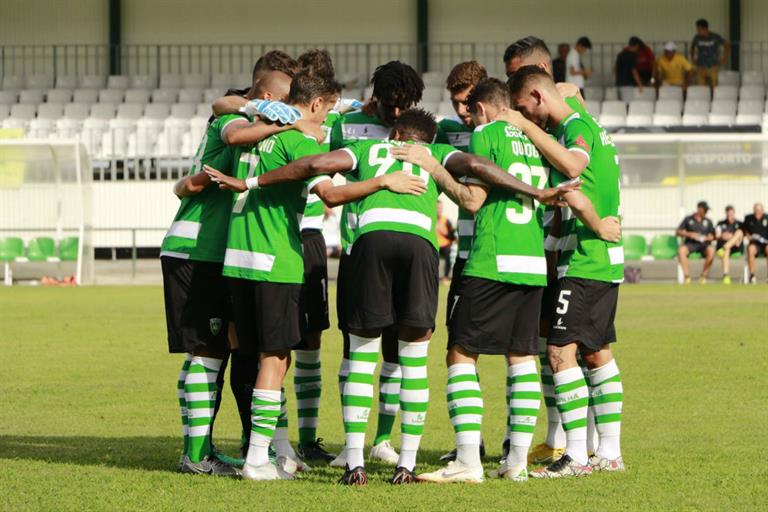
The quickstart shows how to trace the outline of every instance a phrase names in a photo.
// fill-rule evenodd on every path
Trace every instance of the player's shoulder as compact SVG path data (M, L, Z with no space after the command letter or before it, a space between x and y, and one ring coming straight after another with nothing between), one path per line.
M438 122L438 128L447 131L470 131L471 129L465 125L461 119L457 116L450 116L442 119Z
M229 124L236 121L242 121L247 122L249 121L248 117L244 114L240 113L234 113L230 114L224 114L213 119L209 126L214 129L220 130Z
M340 118L343 123L350 124L381 124L376 117L367 114L360 109L342 114L340 114Z

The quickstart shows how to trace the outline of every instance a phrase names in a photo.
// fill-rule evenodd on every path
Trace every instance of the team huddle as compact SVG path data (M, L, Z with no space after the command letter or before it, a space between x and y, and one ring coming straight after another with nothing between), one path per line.
M511 45L504 54L508 82L489 77L482 66L473 60L455 65L446 82L457 116L437 123L432 114L417 108L425 86L415 69L397 60L379 66L371 77L372 97L364 104L343 99L328 52L312 49L295 60L278 50L265 54L255 63L252 87L220 97L188 174L173 189L182 202L161 248L169 351L186 355L178 381L178 396L185 443L178 470L185 473L238 476L251 480L291 480L317 461L344 469L340 484L366 485L366 434L374 397L375 373L381 352L377 425L368 458L394 466L391 483L483 482L483 398L476 364L479 354L500 355L507 360L506 411L507 432L499 465L490 476L514 481L588 475L596 471L624 471L619 441L623 395L620 374L611 352L619 284L623 279L618 155L610 137L586 111L578 87L552 81L550 53L542 40L529 36ZM429 401L428 349L436 323L439 283L436 203L442 192L459 206L459 249L447 303L447 403L457 445L442 457L447 466L430 473L415 472ZM322 332L330 327L325 243L321 232L324 208L341 206L341 248L335 305L345 347L337 379L346 441L341 454L328 453L317 433L322 388L321 363ZM242 426L241 459L228 457L216 450L212 434L227 367ZM283 386L292 361L299 441L295 449L288 440L287 399ZM543 394L548 424L546 442L531 446ZM400 413L400 453L391 446L392 430ZM346 178L344 185L330 179L338 173Z

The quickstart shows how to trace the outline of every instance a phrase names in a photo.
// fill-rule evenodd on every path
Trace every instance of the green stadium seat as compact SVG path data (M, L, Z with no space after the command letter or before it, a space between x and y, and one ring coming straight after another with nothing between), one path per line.
M36 237L29 241L27 248L27 258L31 261L46 261L55 257L55 243L52 237Z
M624 250L625 260L635 261L637 260L641 260L646 253L646 239L641 235L629 235L624 241Z
M78 256L79 237L67 237L62 240L59 244L59 256L62 261L76 261Z
M678 242L676 237L672 235L655 235L651 242L651 255L658 260L668 260L676 258L678 249Z
M0 239L0 261L10 262L15 260L24 256L24 245L22 239L17 237L8 237L6 238Z

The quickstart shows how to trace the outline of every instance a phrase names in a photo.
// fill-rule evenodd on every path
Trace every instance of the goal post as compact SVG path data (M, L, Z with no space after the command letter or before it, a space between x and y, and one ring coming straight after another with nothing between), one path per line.
M5 272L6 285L10 283L12 273L24 279L36 279L46 275L73 275L77 284L92 284L94 279L94 252L91 240L91 220L92 168L86 149L79 140L35 139L0 139L0 254Z

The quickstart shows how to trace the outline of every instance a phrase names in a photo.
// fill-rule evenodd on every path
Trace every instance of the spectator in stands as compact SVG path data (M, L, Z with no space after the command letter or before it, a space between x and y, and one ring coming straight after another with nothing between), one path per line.
M718 82L718 73L719 67L725 65L730 48L730 42L718 34L710 31L708 21L702 18L696 21L696 34L693 38L690 53L691 59L694 63L696 67L696 79L698 85L708 85L712 88L716 87Z
M756 284L755 270L756 262L756 258L761 254L765 256L768 263L768 218L764 213L764 208L762 203L756 203L753 208L753 213L745 217L743 225L743 229L749 240L748 253L749 283Z
M560 43L558 46L558 57L552 61L552 66L553 78L556 83L566 82L566 60L570 50L570 45L566 43Z
M681 54L677 53L677 45L672 41L668 41L664 47L664 55L657 61L656 70L656 78L657 84L662 85L680 86L685 91L690 80L693 68L687 58Z
M566 81L574 84L579 88L584 98L584 91L585 81L591 74L591 70L584 67L581 61L581 56L593 47L590 40L587 36L582 36L577 41L574 48L570 50L566 58Z
M699 280L701 284L706 284L709 270L713 262L715 251L711 244L715 237L715 230L711 220L706 217L709 207L707 201L700 201L697 205L697 209L695 213L684 218L676 231L676 235L684 239L678 250L678 258L683 271L685 284L689 284L691 280L689 274L689 254L698 252L705 260L703 269Z
M729 205L725 208L726 218L717 223L716 229L717 249L716 253L723 261L723 284L732 284L729 273L730 259L731 254L736 253L741 254L743 251L743 243L744 235L742 229L742 223L736 219L734 207Z
M447 217L443 214L443 206L442 202L438 202L437 207L437 222L436 227L440 258L444 260L444 273L442 278L444 282L450 282L451 268L451 251L453 243L456 238L455 228Z
M640 76L641 80L644 85L650 85L654 74L655 62L655 55L652 49L639 38L638 39L640 47L637 53L636 62L638 72Z
M328 257L339 258L341 254L341 244L339 224L339 220L334 211L334 210L325 206L322 231L325 240Z
M637 65L637 59L641 44L641 40L633 35L629 40L628 45L618 54L615 65L616 85L619 89L620 95L620 99L625 102L631 101L634 96L634 88L637 87L642 93L643 87L643 83Z

